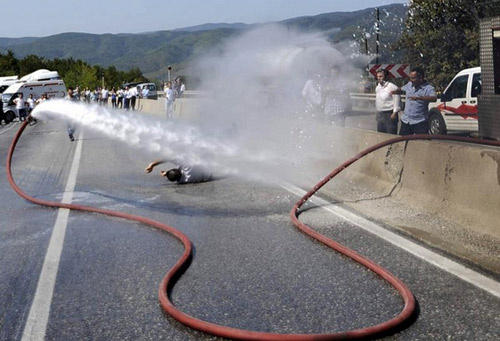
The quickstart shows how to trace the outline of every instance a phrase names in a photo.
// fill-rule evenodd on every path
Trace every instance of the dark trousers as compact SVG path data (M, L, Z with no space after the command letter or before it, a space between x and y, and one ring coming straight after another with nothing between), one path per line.
M19 121L23 121L26 120L27 113L25 108L21 108L23 109L18 109Z
M403 136L407 135L420 134L427 134L429 133L429 129L427 120L413 125L402 122L401 123L401 127L399 135Z
M391 110L387 111L381 111L377 112L376 116L377 126L377 131L380 132L392 134L397 134L398 122L398 118L392 119L391 118L392 112L394 111Z
M130 99L130 106L132 110L135 110L136 96L132 96Z

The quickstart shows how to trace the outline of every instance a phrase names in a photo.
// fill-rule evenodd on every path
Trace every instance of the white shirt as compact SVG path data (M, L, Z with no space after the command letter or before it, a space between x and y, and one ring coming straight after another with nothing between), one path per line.
M129 96L131 97L135 96L135 98L138 94L137 87L133 86L135 87L131 87L129 90Z
M34 107L35 102L33 98L29 98L27 99L27 103L28 103L30 108L33 109Z
M23 98L17 97L19 98L14 99L13 102L16 103L16 109L24 109L25 107L25 102Z
M166 87L164 91L165 93L165 97L168 103L169 102L173 102L175 98L174 97L174 93L173 89Z
M209 181L212 179L212 174L211 174L207 172L202 168L198 166L180 166L179 168L181 172L181 178L176 182L181 183L195 183Z
M392 95L391 92L396 90L399 88L395 84L386 81L383 85L378 84L376 88L376 100L375 102L377 111L387 111L400 112L400 95Z

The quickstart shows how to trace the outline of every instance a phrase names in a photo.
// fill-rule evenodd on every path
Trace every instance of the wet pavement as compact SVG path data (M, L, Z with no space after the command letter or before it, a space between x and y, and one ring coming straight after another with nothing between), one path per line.
M143 170L152 157L128 150L97 135L85 133L74 198L74 202L142 215L177 227L192 240L195 249L193 263L174 288L171 298L178 308L200 319L232 327L279 333L324 333L363 327L390 319L402 309L401 300L393 289L372 273L305 236L291 224L288 215L298 196L277 185L260 183L233 177L206 183L180 186L168 182L157 174L145 174ZM181 244L169 235L138 223L81 212L71 212L69 218L45 339L51 340L214 340L218 338L189 329L164 314L159 305L157 293L161 279L183 251ZM500 329L499 303L500 299L422 260L315 205L311 205L301 216L302 220L321 232L384 266L406 283L414 293L419 305L419 316L409 327L382 339L391 340L495 339ZM57 211L33 205L18 197L3 177L0 181L3 215L0 233L0 266L2 270L0 307L0 340L20 340L22 335ZM75 147L68 139L63 125L39 124L24 134L14 157L14 176L19 186L28 193L42 199L61 200ZM12 132L0 130L0 141L3 147L11 142ZM0 157L5 160L6 148L1 148ZM333 192L321 194L328 198Z

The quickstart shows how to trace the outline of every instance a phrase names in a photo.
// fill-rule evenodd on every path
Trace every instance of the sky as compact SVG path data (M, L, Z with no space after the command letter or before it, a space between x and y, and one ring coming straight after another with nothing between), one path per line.
M24 0L21 5L2 6L2 27L0 31L0 37L8 38L31 37L43 37L66 32L77 32L98 34L111 33L137 33L153 31L168 30L209 23L231 23L242 22L248 24L278 21L295 17L340 11L353 11L396 3L408 3L409 0L249 0L150 0L146 1L130 0L111 1L107 0L64 1L56 0Z

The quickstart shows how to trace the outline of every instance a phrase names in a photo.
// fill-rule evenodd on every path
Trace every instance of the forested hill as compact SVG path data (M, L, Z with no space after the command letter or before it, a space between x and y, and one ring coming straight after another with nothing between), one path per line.
M181 66L190 60L219 44L225 39L254 26L240 23L236 24L209 24L168 31L149 32L138 34L106 34L66 33L40 38L0 38L0 51L4 53L10 49L18 59L30 55L35 55L49 59L60 58L82 59L92 65L96 64L105 67L113 65L119 70L127 70L136 66L148 77L154 78L164 73L168 64ZM325 31L334 42L348 39L357 40L364 46L364 39L368 35L371 52L375 51L375 8L351 12L334 12L311 16L288 19L278 23L303 31ZM381 44L389 45L396 40L405 19L407 7L401 3L380 7ZM386 51L382 58L390 59L390 54Z

